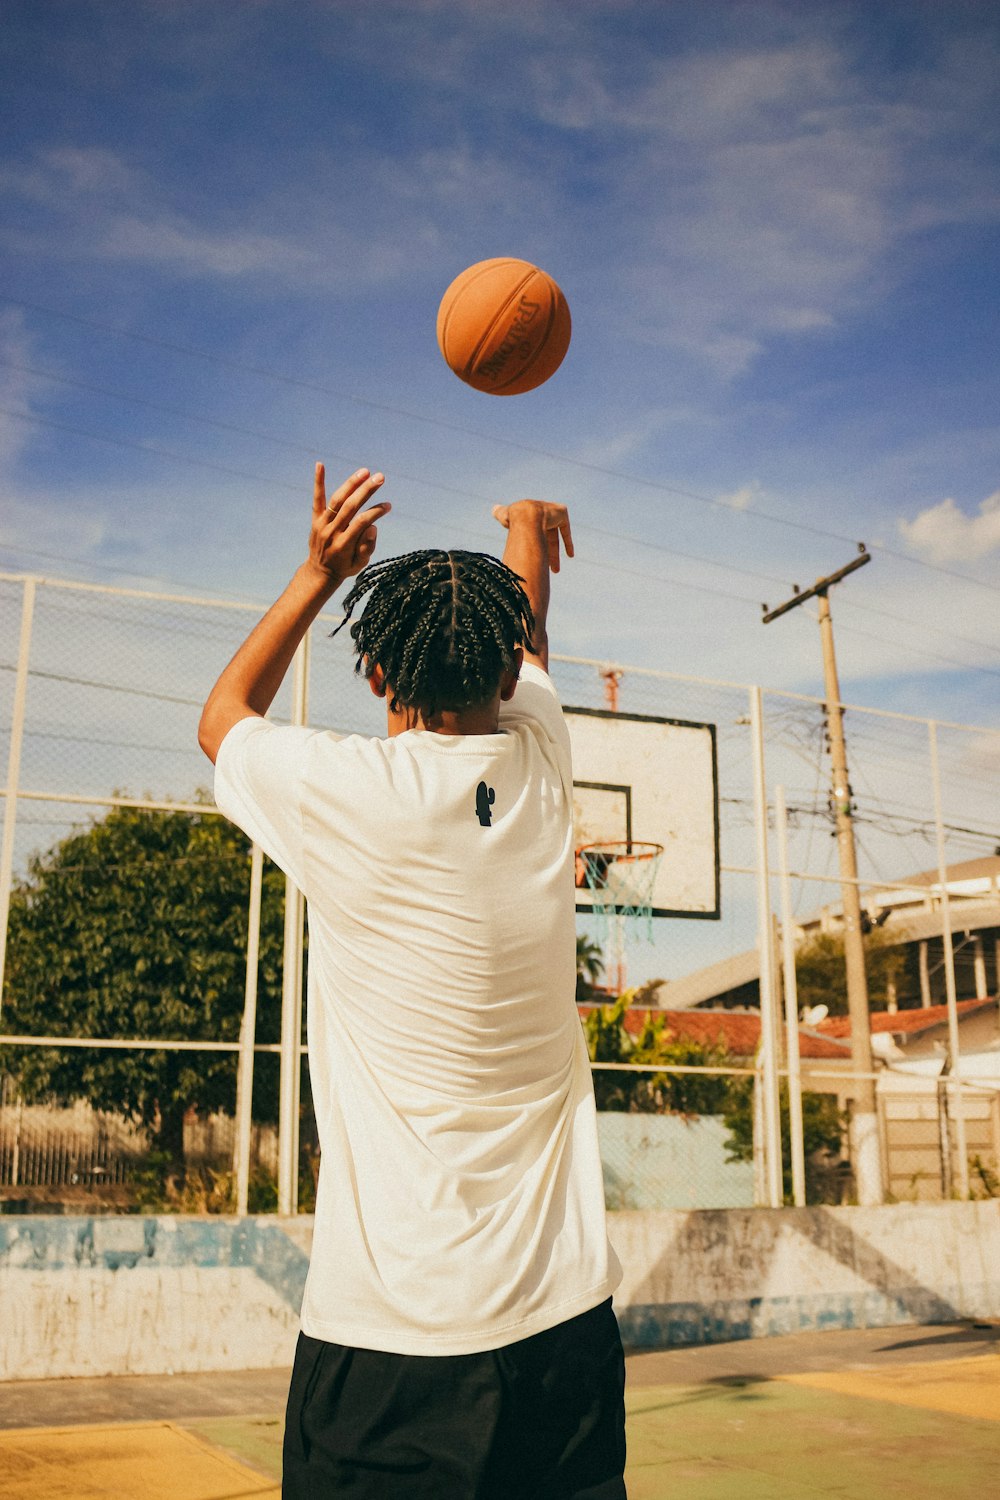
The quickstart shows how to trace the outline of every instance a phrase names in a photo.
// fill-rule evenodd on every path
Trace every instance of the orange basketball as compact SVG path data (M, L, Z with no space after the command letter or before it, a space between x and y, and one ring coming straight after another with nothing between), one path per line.
M442 298L437 319L437 340L447 364L458 377L478 391L496 395L520 394L540 386L557 370L567 351L572 333L569 307L558 285L543 270L521 259L497 258L475 263L460 274L450 285Z

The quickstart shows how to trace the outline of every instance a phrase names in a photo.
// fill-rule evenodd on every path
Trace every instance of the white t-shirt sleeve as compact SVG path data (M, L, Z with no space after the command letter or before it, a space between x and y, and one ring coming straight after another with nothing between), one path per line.
M538 666L527 662L522 667L513 699L500 705L499 723L501 728L522 724L528 725L541 741L554 755L567 779L570 779L571 750L569 733L555 687L550 676Z
M274 725L264 719L251 716L239 721L226 733L217 755L214 785L215 800L220 810L267 853L270 858L301 887L304 880L303 832L300 788L307 743L317 731L301 727Z

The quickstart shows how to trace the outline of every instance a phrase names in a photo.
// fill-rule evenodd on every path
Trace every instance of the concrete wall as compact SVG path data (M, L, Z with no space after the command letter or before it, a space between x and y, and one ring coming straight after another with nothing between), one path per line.
M626 1274L615 1300L624 1338L633 1348L698 1344L819 1329L876 1327L1000 1316L1000 1201L904 1204L873 1208L846 1207L611 1214L611 1233Z
M297 1331L297 1313L305 1278L310 1225L267 1218L241 1220L220 1218L3 1216L0 1220L0 1379L186 1372L202 1370L274 1367L291 1363Z
M870 1327L1000 1316L1000 1202L911 1204L880 1208L750 1209L611 1213L609 1230L626 1272L615 1304L626 1342L633 1347L694 1344L823 1328ZM0 1379L276 1367L291 1362L311 1234L311 1220L152 1217L90 1218L0 1217Z

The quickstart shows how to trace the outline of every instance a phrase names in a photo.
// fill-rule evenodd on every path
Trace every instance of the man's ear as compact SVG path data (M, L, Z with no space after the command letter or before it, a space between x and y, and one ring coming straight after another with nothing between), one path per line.
M500 690L501 701L510 701L514 695L523 661L523 647L517 646L514 652L514 656L511 666L502 676Z
M380 666L376 663L372 669L371 675L368 678L369 685L372 692L378 698L384 699L387 694L387 688L383 671Z

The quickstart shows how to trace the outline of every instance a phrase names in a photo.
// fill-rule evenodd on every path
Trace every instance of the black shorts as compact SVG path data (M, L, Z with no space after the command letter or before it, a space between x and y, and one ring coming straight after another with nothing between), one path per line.
M625 1500L624 1356L610 1298L600 1306L551 1329L491 1352L457 1356L410 1356L339 1346L300 1334L289 1391L283 1454L282 1500L566 1500Z

